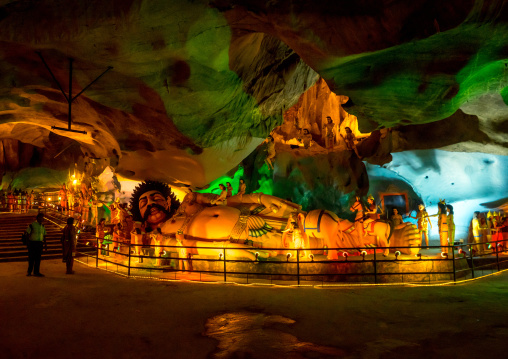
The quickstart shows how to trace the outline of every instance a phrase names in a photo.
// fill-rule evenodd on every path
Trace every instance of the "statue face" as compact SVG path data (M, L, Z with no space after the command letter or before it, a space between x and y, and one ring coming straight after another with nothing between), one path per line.
M145 221L152 225L156 225L163 222L168 219L168 204L165 197L158 191L153 190L144 193L139 197L139 201L138 203L141 216Z
M398 210L395 208L393 208L393 214L396 215L398 214Z
M423 204L419 204L421 205L418 205L418 209L421 211L423 211L424 207Z

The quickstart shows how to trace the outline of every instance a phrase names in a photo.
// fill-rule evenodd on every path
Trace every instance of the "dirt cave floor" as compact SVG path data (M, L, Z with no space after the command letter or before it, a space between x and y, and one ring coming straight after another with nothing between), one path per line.
M27 263L0 263L0 358L303 358L414 358L465 357L470 358L505 357L508 338L508 271L459 285L423 287L389 286L324 288L247 286L129 279L76 263L76 275L65 275L65 264L58 260L46 260L40 265L45 278L25 277Z

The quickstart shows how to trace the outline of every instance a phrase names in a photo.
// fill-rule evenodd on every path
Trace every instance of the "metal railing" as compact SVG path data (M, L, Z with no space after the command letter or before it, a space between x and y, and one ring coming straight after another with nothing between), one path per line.
M284 253L264 260L252 260L235 257L231 252L239 249L212 246L208 247L201 247L166 245L144 245L112 240L110 244L104 246L101 239L95 239L95 252L82 253L83 263L130 277L138 277L168 280L189 280L254 284L304 285L303 283L327 285L338 282L370 284L391 283L396 284L419 283L425 284L464 281L508 268L508 252L505 248L508 240L498 241L490 254L476 254L473 247L483 243L448 246L449 255L428 256L420 253L416 255L400 254L401 250L415 247L397 247L394 255L383 257L381 253L385 247L347 248L328 248L328 253L335 251L338 255L333 259L315 252L323 252L323 248L297 249L283 249ZM217 257L188 254L182 257L180 253L191 253L198 249L208 249L217 251ZM259 248L260 251L276 251L281 252L281 248ZM302 252L316 253L304 258L301 257ZM437 249L446 248L441 246L431 246ZM407 270L414 267L418 270Z

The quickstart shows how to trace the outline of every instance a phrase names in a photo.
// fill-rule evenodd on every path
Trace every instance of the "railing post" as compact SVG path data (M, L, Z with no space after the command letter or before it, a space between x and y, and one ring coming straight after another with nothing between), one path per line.
M474 268L473 253L473 249L471 243L469 246L470 252L471 266L472 274L472 278L475 278L474 272Z
M128 277L130 277L131 267L131 244L129 241L128 249L129 253L128 251Z
M297 263L297 281L299 286L300 284L300 271L299 262L300 264L299 257L299 249L296 249Z
M377 251L375 247L374 249L374 250L374 279L376 285L378 283L377 278L377 270L376 253Z
M226 282L226 248L223 248L223 252L224 268L224 282Z
M495 245L496 255L497 267L498 273L500 270L499 259L499 255L498 244L497 241Z
M454 245L450 246L452 247L452 253L453 269L453 279L455 283L456 281L456 273L455 258Z
M98 264L99 250L99 239L96 235L96 249L97 247L96 256L96 268L98 268Z

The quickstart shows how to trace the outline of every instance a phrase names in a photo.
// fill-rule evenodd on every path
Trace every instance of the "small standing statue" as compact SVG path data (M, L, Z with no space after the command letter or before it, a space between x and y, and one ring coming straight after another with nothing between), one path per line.
M273 170L274 168L273 164L272 162L276 155L275 148L275 144L274 139L272 135L267 136L269 137L262 143L267 143L267 155L265 159L265 163L267 164L269 168Z
M417 219L417 226L420 233L420 240L422 233L425 240L426 246L428 249L429 245L428 226L430 223L430 228L432 228L432 225L429 219L429 216L423 204L419 204L418 207L418 211L415 217L410 216L410 218Z
M68 208L67 203L68 205L67 194L67 190L64 182L59 192L60 202L61 209L62 213L66 213Z
M325 146L327 150L333 149L334 143L334 135L333 130L334 128L334 124L330 116L326 116L327 122L324 126L325 131Z
M303 249L300 253L300 256L307 257L307 252L305 249L309 247L309 241L308 237L303 228L304 228L302 221L302 216L295 213L292 213L288 219L287 223L286 228L283 232L282 239L282 243L284 243L284 246L296 249ZM291 235L291 243L288 243L287 235Z
M341 135L344 140L346 144L347 150L353 150L360 160L362 158L359 154L355 143L356 136L352 133L352 131L349 127L345 127L346 134L345 138L341 133Z
M391 217L391 221L394 227L395 228L403 224L403 220L402 216L398 213L398 209L397 208L393 208L393 214Z
M68 213L67 211L68 216L70 216L74 217L74 212L75 194L73 189L70 185L67 192L67 203L68 203L67 207Z
M238 196L239 194L240 199L242 199L244 194L245 194L246 190L246 185L244 180L242 179L240 179L239 182L239 190L237 194Z
M448 253L448 230L447 213L447 209L446 204L444 199L438 203L438 226L440 239L440 243L442 251L442 253Z
M483 254L482 246L480 244L482 241L482 236L480 226L479 216L480 212L476 211L477 212L474 212L473 218L471 222L471 226L473 238L474 248L478 255L479 254Z
M307 128L303 128L303 133L300 139L300 141L303 145L304 148L307 149L311 146L312 136Z
M232 196L232 192L233 190L232 186L230 182L226 182L227 198L231 197Z
M454 215L453 206L448 204L446 205L448 216L447 214L448 232L448 242L450 246L453 246L455 241L455 232Z

